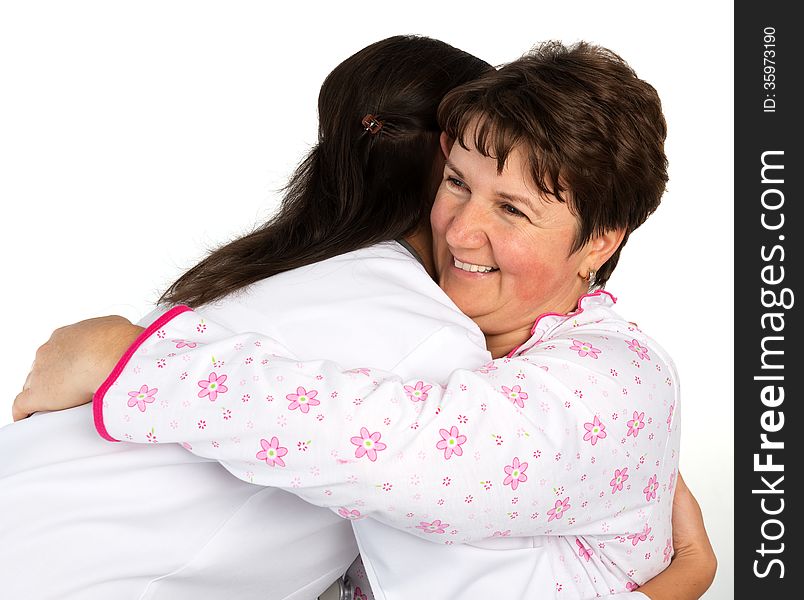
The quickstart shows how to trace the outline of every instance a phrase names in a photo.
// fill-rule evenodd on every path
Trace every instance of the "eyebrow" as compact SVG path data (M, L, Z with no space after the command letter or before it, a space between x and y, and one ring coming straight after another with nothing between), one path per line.
M529 197L497 191L494 193L499 197L511 201L523 204L535 213L540 212L533 202ZM446 161L446 166L450 169L461 179L465 180L466 178L464 174L449 160Z
M455 173L459 178L464 179L465 179L465 177L463 173L448 159L447 159L445 165L450 169L455 172Z
M540 212L529 197L505 193L503 192L497 192L497 195L502 198L511 201L518 202L525 205L532 211L537 214Z

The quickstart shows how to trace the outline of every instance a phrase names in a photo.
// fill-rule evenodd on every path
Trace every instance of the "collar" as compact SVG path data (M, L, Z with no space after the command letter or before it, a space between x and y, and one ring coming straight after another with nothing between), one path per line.
M615 304L617 300L613 295L602 289L591 292L580 297L575 310L567 314L557 313L544 313L537 317L531 330L531 336L526 342L512 350L507 356L509 358L525 352L541 341L553 337L560 326L569 321L575 326L588 322L594 318L590 313L594 310L600 308L609 308Z
M424 262L422 258L419 254L405 239L401 239L394 240L409 252L422 266L426 268Z

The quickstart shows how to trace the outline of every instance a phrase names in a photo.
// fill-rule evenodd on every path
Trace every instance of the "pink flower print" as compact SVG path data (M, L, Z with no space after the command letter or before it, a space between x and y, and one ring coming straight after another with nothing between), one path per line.
M218 376L215 372L211 372L207 380L199 380L198 385L202 388L198 394L198 398L208 397L210 401L216 401L217 395L227 392L228 390L227 386L223 385L227 378L226 374Z
M629 420L627 424L628 428L627 436L633 435L636 438L640 430L645 427L644 418L644 412L640 413L634 410L632 420Z
M579 549L579 556L585 559L586 562L588 562L593 554L591 548L586 548L580 540L580 539L576 538L576 544Z
M419 381L413 386L405 385L404 389L408 397L413 401L426 401L428 396L427 392L433 387L430 385L426 385L423 381Z
M450 459L453 454L461 456L463 452L461 445L466 442L467 439L465 435L460 435L457 426L452 426L450 430L442 429L439 432L442 439L435 446L440 450L444 450L444 459Z
M635 546L640 542L645 541L647 537L651 530L651 529L646 522L644 529L641 532L630 534L626 538L632 540L632 545Z
M181 339L175 339L171 340L176 344L176 348L178 349L186 347L191 349L197 347L197 343Z
M619 469L615 469L614 478L610 481L610 485L612 488L612 494L623 489L623 485L625 481L630 477L627 473L628 469L629 468L625 467L621 470Z
M524 482L528 479L525 473L528 467L528 463L520 463L520 462L517 456L513 460L511 465L504 468L505 473L507 474L503 482L503 485L510 485L512 490L516 490L520 482Z
M601 350L596 348L590 343L583 342L575 339L573 339L573 345L568 349L573 351L577 351L580 357L584 357L589 356L593 358L593 359L597 359L599 354L601 353Z
M356 585L354 592L354 600L368 600L367 595L362 592L360 587Z
M637 354L640 359L650 360L647 347L641 345L637 339L633 339L629 342L626 342L629 349Z
M128 392L129 398L127 404L130 408L136 406L143 413L146 409L146 404L154 402L156 393L158 392L158 388L149 389L147 385L142 385L138 391L132 391Z
M673 552L672 542L669 537L666 542L666 546L663 550L663 556L664 554L663 562L667 562L670 561L672 552Z
M478 373L479 372L483 374L487 374L491 372L492 371L497 370L497 368L493 361L486 363L483 367L482 367L478 369Z
M355 453L355 458L360 458L366 455L372 462L376 461L378 451L382 451L386 448L386 444L379 442L381 436L380 432L370 433L366 427L362 427L360 431L360 436L351 437L351 443L357 446Z
M632 592L637 590L639 586L638 584L630 581L626 583L626 589L628 592Z
M338 511L339 515L346 519L352 520L356 520L362 518L360 511L353 509L349 509L345 507L341 507Z
M286 399L291 402L288 407L289 410L294 410L298 408L301 412L306 414L310 411L310 406L315 406L320 404L320 401L316 399L317 394L317 390L311 390L308 392L305 388L300 386L297 389L295 394L290 394L286 395Z
M260 460L264 460L268 466L274 467L275 466L286 467L285 463L282 458L288 452L287 448L279 446L279 439L275 436L271 438L270 444L266 439L261 439L260 442L262 448L263 449L256 454L256 458Z
M654 498L656 498L656 492L659 488L658 479L655 473L649 480L647 486L643 490L646 496L646 500L649 501Z
M422 521L416 528L420 529L427 533L444 534L447 527L449 527L449 523L442 523L438 518L430 523Z
M521 391L521 387L518 385L516 385L509 389L507 386L502 386L502 391L513 403L521 408L524 408L524 403L523 401L528 399L528 394Z
M569 497L567 497L563 500L557 500L555 503L554 508L548 510L548 515L550 515L548 521L549 522L555 519L561 519L563 515L571 506L569 503Z
M598 416L595 416L592 422L583 424L586 431L583 438L584 441L590 441L593 446L597 443L598 439L602 439L607 437L607 433L605 431L605 426L600 421Z

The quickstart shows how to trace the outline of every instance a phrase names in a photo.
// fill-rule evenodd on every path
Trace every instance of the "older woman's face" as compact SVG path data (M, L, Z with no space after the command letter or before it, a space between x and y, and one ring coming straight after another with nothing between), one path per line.
M525 156L518 150L512 152L502 173L498 174L496 160L481 155L467 139L468 150L456 143L452 147L431 214L434 242L435 265L439 284L461 310L475 321L487 336L521 332L525 340L535 319L545 312L567 312L575 308L578 299L587 289L583 278L590 268L587 247L570 254L578 227L577 220L564 203L544 197L531 181Z

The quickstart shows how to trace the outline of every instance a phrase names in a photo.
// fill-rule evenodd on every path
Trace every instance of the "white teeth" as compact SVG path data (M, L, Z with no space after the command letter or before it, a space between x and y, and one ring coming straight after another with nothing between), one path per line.
M495 267L472 264L468 263L464 263L455 258L454 259L454 265L458 268L465 271L470 272L474 272L487 273L496 270Z

